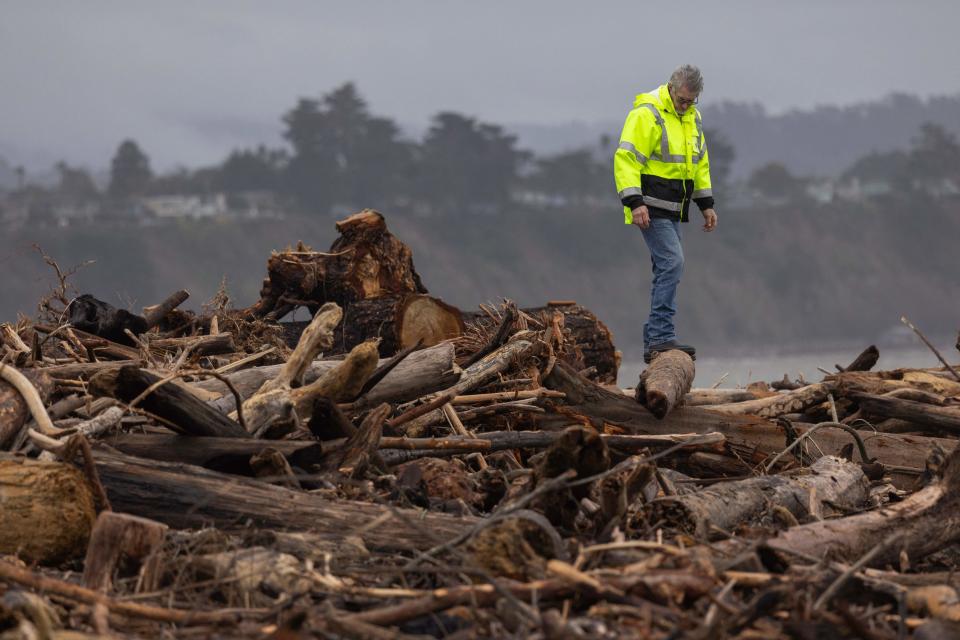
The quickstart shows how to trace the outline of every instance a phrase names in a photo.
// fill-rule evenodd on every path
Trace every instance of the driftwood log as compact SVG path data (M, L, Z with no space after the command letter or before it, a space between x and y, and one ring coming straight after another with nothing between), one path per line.
M818 459L810 469L791 475L761 476L740 481L719 483L686 495L660 498L650 504L652 522L661 521L702 538L718 538L749 524L757 523L762 516L771 514L774 507L786 509L798 520L810 517L821 518L823 510L831 505L852 509L864 503L868 497L869 483L859 465L831 456Z
M380 339L379 351L383 357L389 357L401 349L417 344L428 347L463 334L464 326L461 311L437 298L422 294L394 294L345 303L343 322L335 329L331 348L326 351L328 356L345 353L364 341L376 338ZM287 344L294 347L309 322L285 322L281 324Z
M455 351L452 344L446 343L411 353L360 399L361 406L374 406L382 402L404 402L450 386L459 379L460 373L454 362ZM284 365L269 365L240 371L227 376L243 398L249 398L267 381L277 376ZM223 394L221 398L210 403L220 411L227 412L235 410L234 398L224 383L216 379L208 379L193 384L198 388ZM314 360L307 368L303 376L303 384L310 384L341 364L342 360ZM386 361L380 361L377 365L381 365Z
M83 556L96 515L93 495L83 474L72 465L56 462L39 461L2 454L0 458L0 548L0 554L17 555L30 562L53 564Z
M484 312L462 312L438 299L425 295L408 293L361 300L345 304L343 323L335 330L334 341L329 354L345 353L367 338L381 337L380 352L383 357L388 357L400 349L421 342L425 347L462 335L467 323L482 326L491 333L498 329L494 320ZM554 312L562 314L562 329L568 336L573 349L565 355L565 360L578 370L596 367L598 381L614 384L621 359L614 346L611 332L591 311L574 303L562 302L534 308L525 308L522 312L540 322L549 323ZM282 326L287 345L295 345L308 322L283 322Z
M102 371L90 380L89 391L95 395L109 397L128 403L138 400L137 406L164 420L164 425L179 433L196 436L239 437L247 434L238 423L211 407L172 380L166 381L156 374L133 365L127 365L117 369L110 369Z
M678 350L670 350L659 354L641 375L635 398L638 403L645 407L658 419L663 419L672 409L680 404L691 388L695 373L695 367L692 358L687 354Z
M321 308L303 334L296 348L276 376L268 380L250 397L244 400L242 407L245 418L247 431L258 436L262 435L273 426L278 427L280 436L295 427L298 417L294 410L295 402L291 396L294 386L300 384L308 366L321 350L330 347L333 329L340 321L343 315L340 307L334 303L328 303Z
M15 439L32 415L27 402L22 393L7 381L0 379L0 450L7 448ZM53 390L53 381L44 370L34 370L26 369L20 371L39 393L41 401L45 402Z
M147 320L141 316L130 312L124 309L119 309L88 294L82 294L72 301L69 307L69 322L71 326L86 332L123 345L133 346L135 341L124 332L128 330L136 335L143 333L149 328Z
M596 378L600 383L615 384L620 363L620 354L614 347L612 334L605 324L590 310L573 302L559 301L549 303L541 307L523 308L521 312L546 326L550 324L554 313L560 313L562 317L562 330L568 337L568 343L574 346L573 350L565 355L564 360L579 372L592 367L596 367ZM492 334L497 330L496 321L488 316L484 311L464 313L465 322L471 324L479 324Z
M816 383L796 390L748 401L716 405L708 405L703 408L726 414L750 414L765 417L775 417L791 413L797 413L824 402L831 390L831 386L824 383Z
M109 442L111 447L125 454L142 458L189 464L236 475L254 476L251 459L269 447L284 455L292 466L308 471L315 465L324 465L325 457L344 446L344 439L328 441L280 440L267 441L251 438L193 438L171 434L146 434L128 433L112 437ZM560 436L559 431L498 431L481 433L469 437L455 436L440 438L412 438L380 437L379 450L385 462L393 464L424 456L450 456L479 451L485 453L516 449L543 449L553 444ZM700 434L630 435L600 435L610 449L624 453L635 453L647 448L660 449L685 443L684 450L715 450L723 446L725 439L720 433Z
M242 526L248 521L264 527L298 531L309 531L330 541L340 541L353 534L362 538L369 548L392 550L424 549L457 536L476 523L476 519L402 508L394 509L401 517L382 520L382 516L390 512L374 504L326 498L264 483L256 480L223 474L184 464L171 464L94 449L97 471L115 510L155 520L176 528L197 528L212 525L227 529ZM373 527L364 527L375 521L379 523Z
M715 389L693 388L684 397L683 406L697 406L716 405L732 403L737 403L774 395L774 392L761 392L745 389Z
M944 473L941 479L900 502L891 504L881 509L843 518L821 521L790 528L766 543L767 548L787 555L799 553L819 558L830 557L851 560L860 558L870 551L875 551L869 566L878 566L897 562L903 552L910 558L923 558L928 554L946 547L960 540L960 448L952 450L944 465ZM880 544L892 540L894 544Z
M527 340L517 339L506 344L464 370L456 383L437 395L452 398L458 395L462 395L484 383L506 369L529 352L533 345ZM443 419L443 409L438 407L404 426L405 434L413 436L420 435L425 428Z
M908 421L917 425L934 428L956 434L960 434L960 407L943 407L901 398L855 393L850 396L859 404L861 411L869 415L884 418L895 418Z
M733 426L747 427L758 424L769 425L766 420L754 417L719 413L700 407L680 407L671 413L669 420L660 421L632 398L619 391L612 391L581 376L566 363L558 362L551 372L543 381L544 387L565 393L565 404L555 408L555 414L536 418L547 427L554 427L570 423L572 416L588 420L599 431L608 430L607 425L620 428L627 434L702 433L726 430Z

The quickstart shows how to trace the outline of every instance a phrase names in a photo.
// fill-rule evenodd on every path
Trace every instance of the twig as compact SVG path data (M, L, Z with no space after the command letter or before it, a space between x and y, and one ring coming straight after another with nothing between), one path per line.
M920 330L911 323L905 316L901 316L901 322L910 328L926 345L936 356L940 361L953 375L960 382L960 375L943 357L940 353L920 331Z
M127 616L177 624L190 624L201 625L231 623L237 622L242 616L238 610L222 611L192 611L177 609L171 609L119 601L100 592L52 578L37 575L27 569L18 567L8 562L0 561L0 579L22 585L33 590L50 593L91 605L98 604L105 606L112 612Z
M823 422L815 425L803 433L798 438L782 451L775 456L765 467L765 473L769 473L779 460L788 453L799 445L803 441L821 428L830 427L841 429L851 434L854 438L858 447L862 460L868 463L872 460L867 453L864 443L859 433L851 427L838 422Z
M276 346L271 346L261 351L227 364L216 369L217 373L225 374L231 372L259 359L276 350Z
M456 390L452 390L442 394L423 404L416 406L397 416L387 421L387 426L393 429L441 407L452 400L456 395Z

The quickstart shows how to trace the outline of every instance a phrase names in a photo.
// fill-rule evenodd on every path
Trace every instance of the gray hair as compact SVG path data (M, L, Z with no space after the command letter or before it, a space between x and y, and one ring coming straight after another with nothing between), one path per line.
M676 68L671 75L669 81L670 86L676 88L681 86L699 95L702 91L703 87L703 77L698 67L687 64Z

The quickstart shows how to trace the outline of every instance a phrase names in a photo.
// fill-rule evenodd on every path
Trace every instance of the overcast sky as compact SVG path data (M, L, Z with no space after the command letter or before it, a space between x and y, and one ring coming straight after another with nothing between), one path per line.
M97 168L104 167L121 138L134 137L151 157L155 168L218 162L231 147L279 140L280 116L302 96L318 96L346 81L355 81L375 113L392 117L412 128L422 127L439 110L457 110L498 124L620 121L634 94L659 84L679 62L699 64L707 80L703 103L725 99L760 102L773 111L827 104L847 104L901 91L925 96L960 92L956 27L960 17L960 1L729 0L724 2L567 1L438 0L217 2L166 0L162 2L0 0L0 155L12 163L35 165L60 158Z

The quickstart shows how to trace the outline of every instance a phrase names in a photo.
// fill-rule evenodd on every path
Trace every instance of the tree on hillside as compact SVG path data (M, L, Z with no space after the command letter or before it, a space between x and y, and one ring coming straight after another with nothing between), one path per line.
M352 83L346 83L318 100L301 99L295 107L283 117L286 128L284 135L294 150L285 172L286 183L291 192L306 206L323 210L336 203L352 207L376 206L404 190L404 173L408 171L412 147L401 140L399 127L391 120L371 115L366 104Z
M482 123L458 113L442 112L435 116L423 142L418 170L418 193L424 200L451 208L478 208L491 207L502 208L509 200L511 191L517 181L521 167L531 157L529 153L516 149L516 136L506 134L500 126Z
M280 173L286 164L287 156L283 150L268 149L262 145L252 150L237 150L231 153L220 168L218 181L220 188L228 192L237 192L255 190L277 190Z
M615 192L608 164L598 162L593 152L587 148L562 153L535 160L535 167L527 182L535 190L550 196L559 196L572 203L580 203L589 198L615 197Z
M956 136L940 125L928 122L921 125L919 133L914 139L910 156L910 168L912 175L922 181L937 181L945 179L953 179L960 176L960 147Z
M714 189L724 189L727 185L736 155L734 147L726 135L717 130L705 129L704 134L709 154L711 179Z
M59 174L58 191L60 195L73 200L93 200L99 196L99 192L93 180L88 172L81 168L70 167L66 162L60 161L55 167Z
M748 180L748 186L763 196L773 200L788 200L796 198L802 194L802 181L790 173L782 163L769 163L755 170Z
M150 168L149 159L141 150L135 141L129 139L122 142L118 148L111 162L111 174L108 192L113 196L121 198L139 195L145 192L152 178L152 172Z

